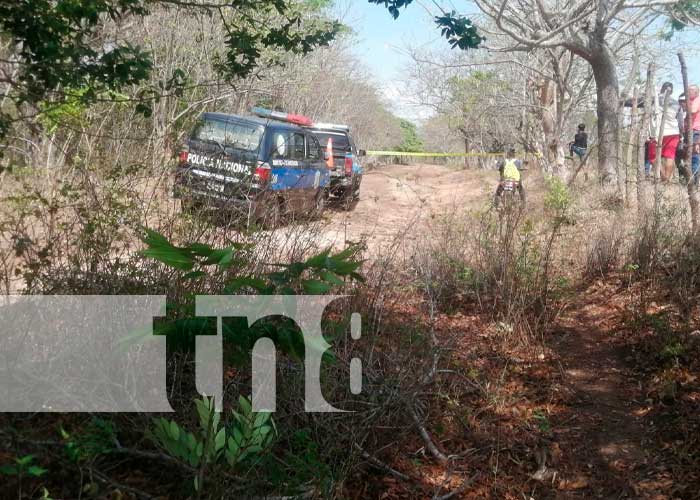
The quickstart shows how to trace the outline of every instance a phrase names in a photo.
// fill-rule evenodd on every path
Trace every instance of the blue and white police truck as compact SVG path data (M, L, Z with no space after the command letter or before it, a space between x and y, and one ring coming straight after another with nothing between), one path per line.
M330 198L338 200L345 203L346 208L350 209L355 206L354 202L359 201L363 170L358 157L365 155L365 150L358 150L351 136L349 126L340 124L328 123L314 123L310 128L319 141L327 159L332 154L332 160L327 162L330 169L330 184L327 191Z
M319 140L308 128L313 122L307 117L253 107L253 118L219 113L204 113L196 124L179 155L179 162L175 176L175 196L181 198L184 209L213 209L239 215L246 224L261 222L267 226L275 226L288 216L319 214L323 210L330 182L330 173Z

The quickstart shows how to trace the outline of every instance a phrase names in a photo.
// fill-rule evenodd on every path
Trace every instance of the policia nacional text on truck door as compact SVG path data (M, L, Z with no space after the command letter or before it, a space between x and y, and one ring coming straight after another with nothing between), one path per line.
M310 126L312 121L305 117L255 108L256 117L246 117L217 113L203 113L180 154L175 177L175 196L182 199L183 207L197 207L227 211L238 216L247 224L260 221L269 226L278 224L285 215L319 213L323 210L330 176L319 141L312 133L301 126Z

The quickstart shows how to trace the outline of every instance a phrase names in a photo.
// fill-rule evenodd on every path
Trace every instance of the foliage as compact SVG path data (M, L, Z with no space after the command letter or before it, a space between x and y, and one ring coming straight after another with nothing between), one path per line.
M443 11L443 14L434 18L435 23L441 31L441 35L449 42L453 49L456 47L463 50L479 48L477 47L486 39L479 35L476 28L468 18L457 14L454 10L448 13ZM398 18L400 13L400 9L408 6L414 0L367 0L371 3L382 5L387 8L394 19Z
M415 124L407 120L401 118L399 125L401 129L403 137L402 143L396 147L396 151L407 152L418 152L423 151L423 144L418 135L417 128Z
M244 260L247 247L238 244L222 249L215 249L208 245L197 243L180 247L174 245L158 232L147 230L144 240L148 247L141 254L159 261L174 269L185 273L181 279L188 280L202 279L213 274L226 275L221 294L237 294L251 292L263 295L295 295L301 293L312 295L327 293L336 287L364 279L357 271L363 262L355 260L360 248L355 245L333 255L328 249L304 261L276 265L280 270L270 272L262 277L230 275L234 265ZM285 352L298 359L303 359L305 348L303 336L293 322L273 317L261 319L253 325L246 326L245 318L234 318L222 323L222 336L232 348L232 355L239 360L246 356L260 337L269 337ZM168 336L171 347L189 351L193 349L195 336L208 333L212 324L209 318L194 317L193 304L188 304L168 308L177 316L155 327L155 334ZM330 359L330 353L325 353L326 360Z
M91 461L96 457L108 453L114 449L115 429L114 425L111 421L96 417L92 417L90 421L78 432L72 434L61 428L60 433L64 443L64 450L69 459L77 463L83 463Z
M224 79L231 80L248 76L258 67L263 56L263 49L306 54L318 46L328 44L341 29L340 23L308 15L308 4L302 12L293 0L241 0L216 8L203 4L174 2L170 0L99 0L88 2L73 0L23 0L0 3L0 28L16 49L7 59L17 72L9 82L11 90L7 95L11 97L17 109L24 105L58 101L59 105L78 100L83 105L90 105L104 99L105 92L123 90L148 80L154 67L152 55L141 48L127 43L116 44L105 40L101 31L107 20L117 23L127 18L143 18L151 14L153 8L174 5L193 13L203 12L220 17L226 28L226 53L215 66ZM177 95L186 83L185 72L180 68L174 68L167 84L158 89L148 89L136 98L136 111L147 116L151 113L151 103L168 94ZM0 113L0 136L6 135L17 117L3 109ZM82 89L74 93L70 89Z
M697 20L700 19L700 2L696 0L680 0L672 4L669 9L668 31L661 34L665 39L670 40L675 33L682 31L692 25L697 23Z
M352 260L359 250L358 246L351 246L335 255L328 249L302 262L295 262L288 264L276 264L283 270L267 273L267 280L250 276L236 277L228 281L223 290L223 294L233 294L245 289L251 289L261 294L267 295L278 294L293 295L302 291L307 294L321 294L329 292L334 286L341 286L345 283L344 279L362 281L362 276L356 272L363 262ZM155 259L175 269L188 272L182 278L193 279L206 276L208 268L215 266L219 272L226 271L238 260L240 252L247 247L237 244L221 249L215 249L208 245L197 243L182 247L178 247L169 242L163 235L147 229L144 241L149 247L141 254Z
M567 185L558 177L553 176L547 179L547 191L544 200L544 205L546 209L552 213L554 224L570 224L574 222L571 212L573 204L573 199Z
M152 439L170 455L194 468L207 464L215 464L223 459L231 468L258 456L271 446L275 433L275 425L269 412L253 413L250 401L241 395L238 400L239 412L232 411L233 421L231 425L221 425L221 415L216 410L213 398L204 397L195 401L199 426L198 431L188 431L172 420L158 418L154 420L151 435ZM201 476L195 479L195 489L201 489L203 485Z
M25 456L14 459L14 464L0 466L0 475L15 476L22 476L39 477L45 474L47 470L33 463L34 459L34 455L25 455Z

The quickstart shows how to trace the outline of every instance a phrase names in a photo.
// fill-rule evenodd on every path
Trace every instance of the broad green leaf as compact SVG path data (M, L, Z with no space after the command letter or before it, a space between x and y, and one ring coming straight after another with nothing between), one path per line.
M258 412L256 415L253 426L257 428L260 427L270 419L271 413L269 412Z
M161 262L169 266L180 270L189 271L194 267L194 262L192 258L175 248L150 248L141 252L144 256L152 258Z
M237 454L239 450L239 444L231 437L228 438L227 447L231 454L237 455Z
M242 277L233 280L227 284L225 291L228 293L233 293L245 287L249 287L261 292L268 288L266 281L257 278L249 277Z
M226 438L225 428L221 428L216 435L214 441L214 447L215 451L219 451L220 450L225 446L225 442Z
M234 427L233 430L233 436L235 441L240 448L244 443L244 439L243 435L239 429L238 427Z
M238 400L239 404L240 407L243 412L244 415L248 416L250 415L252 411L252 407L248 399L241 395Z
M19 472L16 466L8 465L3 465L5 466L0 466L0 474L7 475L15 475Z
M202 399L196 399L195 402L196 409L199 417L200 427L205 430L207 429L210 414L208 406L206 402Z
M187 433L186 438L186 444L189 451L193 451L196 449L197 445L197 441L195 437L192 433Z
M330 253L330 249L326 249L326 250L319 254L310 258L306 262L306 266L319 269L326 267L327 263L327 259Z
M27 470L28 475L29 475L33 477L39 477L46 473L48 470L38 466L30 466Z
M334 273L330 271L322 271L320 274L321 279L322 279L327 282L334 285L344 285L344 281Z
M302 280L302 286L306 294L317 295L323 294L331 290L331 286L324 282L316 280Z
M203 257L210 257L216 250L208 245L200 243L194 243L188 247L190 251L196 255Z
M16 458L15 460L18 465L24 466L29 464L33 461L34 457L33 455L26 455L20 458Z
M173 421L171 421L169 431L170 435L173 439L177 441L179 439L180 433L180 429L177 423Z
M340 261L331 260L331 265L328 266L330 270L334 271L336 274L345 275L349 274L356 271L362 264L362 262Z
M168 247L172 246L166 237L159 233L150 229L145 228L145 232L147 233L147 237L143 239L144 243L145 243L152 247Z

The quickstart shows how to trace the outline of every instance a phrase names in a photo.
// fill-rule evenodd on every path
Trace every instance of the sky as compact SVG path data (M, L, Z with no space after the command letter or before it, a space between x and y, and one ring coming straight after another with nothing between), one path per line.
M336 8L344 23L349 25L356 31L357 39L352 50L366 66L374 76L375 81L393 106L393 110L397 115L416 121L427 118L429 112L412 104L403 91L403 82L405 78L405 68L410 64L410 58L406 53L406 47L428 48L448 51L452 50L441 36L427 9L435 13L437 9L436 4L448 11L453 10L468 15L475 13L474 7L470 7L468 2L416 0L407 8L402 10L398 19L394 20L384 6L371 4L365 0L336 0ZM700 82L700 49L700 37L697 29L675 37L684 51L689 68L689 78L691 83ZM656 80L671 80L675 87L674 98L682 92L682 84L674 49L665 62L660 62ZM620 81L627 75L619 75Z
M363 0L349 0L339 3L344 22L352 27L357 32L357 42L353 47L354 52L368 67L387 98L394 104L394 112L400 116L411 119L424 117L425 112L410 103L403 95L402 83L405 78L404 70L411 60L406 53L406 46L425 48L442 48L446 51L451 50L446 41L440 37L440 33L433 20L433 16L426 11L424 2L416 1L407 8L402 10L398 19L394 20L386 8ZM448 2L442 2L445 8L453 9ZM435 5L431 3L430 8L435 11Z

